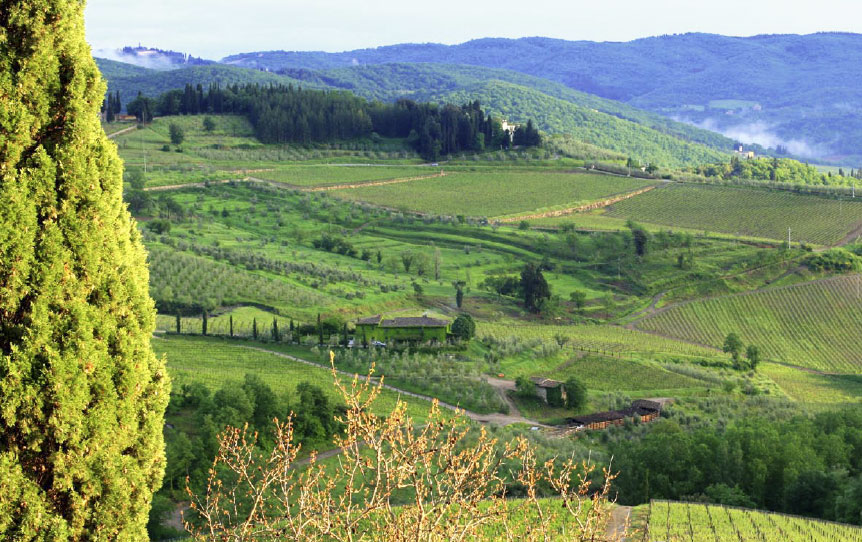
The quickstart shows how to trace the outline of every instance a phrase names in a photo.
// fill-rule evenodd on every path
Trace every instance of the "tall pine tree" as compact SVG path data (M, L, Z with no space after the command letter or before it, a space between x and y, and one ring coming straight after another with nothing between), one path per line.
M153 492L161 484L165 463L162 429L169 384L163 363L155 358L148 342L154 327L154 305L148 294L147 258L135 226L122 202L122 166L115 148L98 125L105 87L85 41L82 0L0 0L0 540L146 540L145 526Z

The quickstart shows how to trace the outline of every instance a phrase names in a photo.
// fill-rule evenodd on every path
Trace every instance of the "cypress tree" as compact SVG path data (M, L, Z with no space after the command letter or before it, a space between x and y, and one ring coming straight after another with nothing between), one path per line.
M84 39L84 2L77 0L0 0L0 227L0 540L143 540L153 492L161 485L165 464L162 430L170 383L163 363L151 352L150 337L155 328L155 308L148 294L146 255L136 226L122 201L122 166L115 147L100 128L98 114L106 89Z
M208 320L207 310L203 308L202 315L202 335L207 336Z
M176 317L176 333L179 334L181 333L181 316L179 312L177 312Z
M255 340L258 338L258 333L256 321L256 318L253 318L252 335Z
M233 318L231 314L229 317L229 333L230 337L233 337L234 333L233 322Z
M272 337L274 342L278 342L279 340L279 333L277 319L275 318L273 319L272 330Z

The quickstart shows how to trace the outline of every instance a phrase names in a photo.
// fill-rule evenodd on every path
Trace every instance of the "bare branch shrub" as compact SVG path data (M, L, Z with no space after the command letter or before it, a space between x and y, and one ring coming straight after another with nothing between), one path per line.
M590 476L596 466L587 462L549 460L539 466L534 450L524 437L505 444L489 437L483 427L468 438L468 433L476 430L459 412L453 417L433 403L425 424L416 424L406 413L406 404L400 401L386 418L373 415L370 407L381 392L382 379L376 383L366 378L354 378L349 387L338 379L333 367L333 379L347 407L342 420L344 431L333 440L339 452L330 460L322 461L314 451L308 459L298 461L300 446L294 443L292 421L276 422L275 445L267 454L256 448L256 435L249 435L247 429L229 428L219 436L220 449L211 468L206 493L198 496L188 489L195 521L184 520L194 541L260 541L281 540L311 542L397 541L455 541L502 540L524 542L615 540L607 534L610 515L609 485L614 476L605 470L602 488L591 488ZM524 488L524 499L507 499L506 477ZM551 487L557 498L540 499L540 487Z

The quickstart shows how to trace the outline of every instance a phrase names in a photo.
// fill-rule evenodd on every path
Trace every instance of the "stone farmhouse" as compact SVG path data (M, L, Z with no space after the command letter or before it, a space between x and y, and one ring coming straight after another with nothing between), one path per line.
M386 343L393 342L426 342L430 341L445 342L450 334L450 321L432 318L427 316L417 317L405 317L385 318L380 315L369 317L357 320L355 336L357 342L365 344L376 342Z

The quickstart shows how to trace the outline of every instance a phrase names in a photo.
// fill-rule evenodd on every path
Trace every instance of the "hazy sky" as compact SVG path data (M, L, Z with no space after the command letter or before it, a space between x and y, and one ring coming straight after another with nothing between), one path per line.
M407 42L459 43L481 37L510 37L543 36L574 40L624 41L647 36L698 31L740 36L767 33L810 33L820 31L862 31L862 2L856 0L613 0L434 0L422 2L407 0L149 0L142 2L123 2L116 0L87 0L87 36L95 51L136 44L175 50L215 60L232 53L279 49L338 51Z

